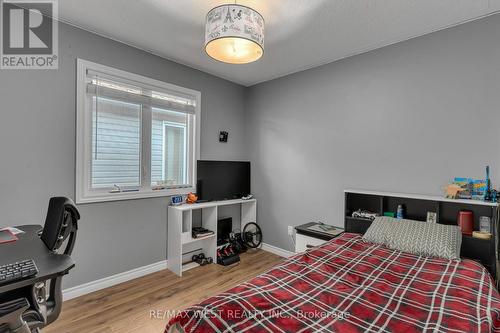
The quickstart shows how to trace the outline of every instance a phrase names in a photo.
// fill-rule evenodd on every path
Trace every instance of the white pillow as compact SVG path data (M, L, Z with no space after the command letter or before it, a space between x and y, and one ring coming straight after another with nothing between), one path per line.
M363 236L363 240L367 242L377 243L384 245L388 245L390 233L394 226L394 223L396 223L400 220L389 217L383 216L377 216L372 222L370 226Z
M375 218L371 225L363 236L364 241L381 244L396 250L412 253L417 255L437 257L448 259L459 259L462 239L462 235L459 227L455 225L445 225L441 224L394 218L382 216Z
M398 250L424 256L428 256L449 259L460 259L460 254L462 239L462 234L460 228L456 225L446 225L440 224L407 220L403 220L395 224L391 231L387 246L392 249Z

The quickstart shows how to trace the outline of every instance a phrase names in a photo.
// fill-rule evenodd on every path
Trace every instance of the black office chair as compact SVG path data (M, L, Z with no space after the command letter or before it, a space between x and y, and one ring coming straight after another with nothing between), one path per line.
M32 331L26 321L23 317L23 315L29 308L29 301L25 298L23 298L4 303L0 305L0 323L4 323L0 325L0 332L4 333L4 332L8 333L12 332L19 333L31 333Z
M0 305L0 333L39 333L40 329L54 322L58 317L61 311L63 299L62 298L62 276L58 276L52 280L29 287L25 292L25 297L20 297L6 303ZM75 205L71 199L63 197L54 197L50 199L46 220L44 227L40 234L41 239L49 249L55 252L61 252L67 255L71 255L75 243L80 215ZM64 250L61 246L66 243Z

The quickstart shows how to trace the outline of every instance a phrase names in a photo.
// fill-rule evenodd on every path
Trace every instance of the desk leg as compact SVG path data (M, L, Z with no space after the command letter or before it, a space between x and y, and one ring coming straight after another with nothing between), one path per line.
M63 299L62 294L62 277L58 277L51 280L50 283L50 288L49 297L46 303L46 311L47 325L48 325L55 321L59 316L61 312L62 308Z

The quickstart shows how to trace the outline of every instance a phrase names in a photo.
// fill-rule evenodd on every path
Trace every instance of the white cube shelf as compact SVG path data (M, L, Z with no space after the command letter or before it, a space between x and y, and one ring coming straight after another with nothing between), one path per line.
M182 272L198 266L193 263L182 264L182 258L183 254L196 249L202 249L205 255L213 258L216 262L217 240L217 234L218 208L222 206L239 205L241 214L240 218L241 224L239 227L233 225L233 229L238 229L242 230L247 223L252 222L256 222L257 210L257 201L253 199L247 200L237 199L231 200L209 202L193 204L186 204L179 206L169 206L167 216L168 232L167 255L168 269L182 277ZM214 235L201 238L192 238L193 211L201 211L202 226L210 230L214 231Z

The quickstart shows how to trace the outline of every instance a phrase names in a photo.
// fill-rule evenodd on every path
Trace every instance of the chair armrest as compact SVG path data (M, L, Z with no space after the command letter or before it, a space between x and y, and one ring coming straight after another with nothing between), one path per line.
M15 300L0 304L0 325L4 325L14 331L21 333L26 332L30 332L29 328L22 318L23 313L29 308L29 301L25 298Z
M20 298L22 299L17 299L12 301L1 304L0 305L0 323L4 323L1 319L16 312L21 314L29 308L29 303L27 299L25 298Z

